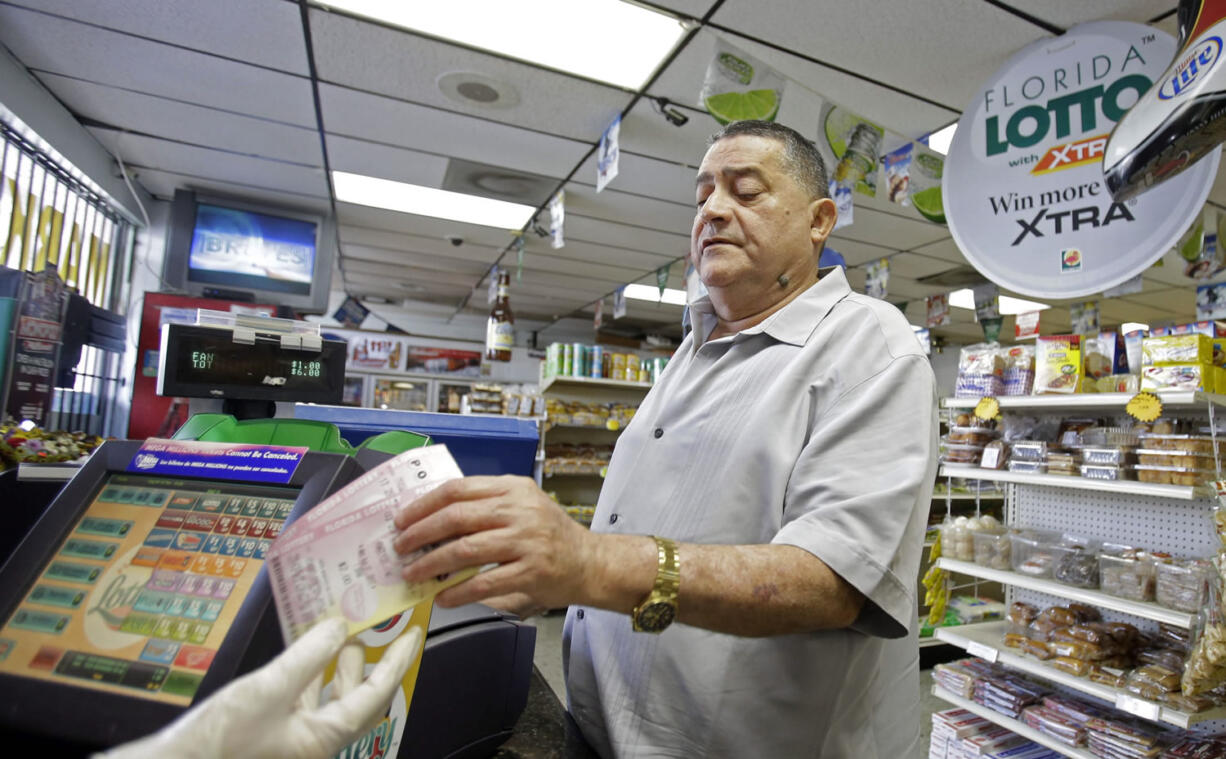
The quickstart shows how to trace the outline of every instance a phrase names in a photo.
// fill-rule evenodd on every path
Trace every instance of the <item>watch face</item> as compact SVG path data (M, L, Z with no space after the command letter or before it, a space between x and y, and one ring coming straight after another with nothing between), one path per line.
M675 615L675 608L672 604L665 602L656 602L648 604L641 608L638 617L639 626L645 631L654 632L662 631L674 621Z

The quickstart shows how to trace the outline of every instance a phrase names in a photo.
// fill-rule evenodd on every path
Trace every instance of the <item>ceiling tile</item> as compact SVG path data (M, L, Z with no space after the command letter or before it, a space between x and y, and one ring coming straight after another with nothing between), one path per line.
M418 103L462 112L592 143L598 140L605 126L630 102L630 93L414 34L369 23L319 9L311 9L310 15L317 70L322 80ZM449 72L475 72L508 85L518 92L519 103L503 108L455 102L441 93L436 79Z
M189 48L274 68L305 76L309 73L299 8L296 3L264 0L216 0L176 3L159 0L108 0L104 3L73 0L11 0L15 4Z
M622 191L687 205L694 204L696 168L666 161L653 159L622 152L619 159L619 173L609 186ZM597 158L593 153L577 170L576 175L584 182L596 176Z
M125 157L125 162L135 168L151 168L213 180L233 182L250 186L327 197L328 191L323 169L259 159L215 150L177 144L158 139L106 130L90 129L91 133L108 149Z
M597 193L594 186L572 181L566 185L565 208L568 221L571 214L617 222L630 226L689 236L695 215L693 205L660 200L622 192L613 189L616 179L601 192Z
M717 4L717 0L656 0L653 4L662 8L692 17L698 19L702 17L709 9Z
M329 134L327 140L330 166L333 171L343 171L436 188L441 186L447 165L447 159L441 156Z
M309 127L317 125L311 86L306 78L260 68L133 37L6 5L0 5L0 41L30 68L213 107Z
M43 74L38 78L77 115L124 129L160 137L257 156L319 166L323 165L319 136L316 128L300 127L129 91L50 74Z
M182 188L274 206L324 213L330 213L330 204L326 198L276 190L260 186L253 186L144 168L134 172L134 180L157 198L169 201L176 189Z
M590 148L590 144L523 129L485 117L479 118L437 108L417 105L332 85L323 84L320 88L324 124L328 132L412 149L445 157L455 156L464 159L557 178L565 178Z
M1175 8L1177 3L1170 0L1081 0L1071 3L1061 0L1007 0L1007 4L1023 12L1067 29L1079 23L1096 20L1115 20L1147 23L1150 19Z
M869 77L924 96L953 109L962 109L975 95L985 78L1025 44L1051 35L1032 24L980 0L931 0L903 3L890 0L862 0L852 3L762 3L751 0L729 0L714 14L714 23L798 51L817 53L813 56ZM846 98L831 97L844 106L870 117L877 94L865 90L861 95L851 91ZM895 129L906 128L906 120L884 124Z

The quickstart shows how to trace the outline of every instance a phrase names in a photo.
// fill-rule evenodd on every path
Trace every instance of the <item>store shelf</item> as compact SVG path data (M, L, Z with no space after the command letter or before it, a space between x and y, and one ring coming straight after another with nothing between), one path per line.
M1130 480L1099 480L1075 476L1028 473L989 469L973 466L941 465L940 477L958 477L988 481L1142 495L1157 498L1166 498L1184 500L1195 500L1214 497L1214 491L1210 486L1204 485L1192 487L1148 483Z
M1085 748L1069 746L1040 731L1034 729L1020 721L975 702L954 694L934 684L932 691L933 695L953 705L964 709L1030 740L1074 759L1098 759Z
M577 388L589 388L593 387L634 390L648 390L652 387L652 383L646 382L632 382L610 379L567 376L553 376L542 381L540 391L543 393L553 389L568 387Z
M594 469L589 471L559 472L543 473L543 477L547 479L569 477L577 477L598 478L603 479L604 475L602 469Z
M606 424L595 425L587 424L577 424L567 423L563 424L557 423L550 423L547 429L576 429L611 432L619 432L624 429L627 423L619 423L617 427L610 427Z
M1114 704L1137 716L1174 725L1183 728L1202 722L1226 718L1226 706L1192 714L1178 711L1156 703L1142 700L1123 690L1114 688L1066 673L1035 659L1026 657L1000 644L1007 622L990 622L978 624L935 629L936 637L966 650L971 654L1016 670Z
M949 645L948 643L934 637L929 637L925 638L920 638L918 645L920 649L943 645Z
M977 498L981 501L998 501L1003 500L1003 493L997 492L977 495L966 493L956 493L950 494L933 492L932 500L939 501L950 500L956 502L974 502Z
M1085 394L1051 395L996 396L1001 409L1068 410L1114 408L1122 409L1135 394L1131 393L1086 393ZM1162 401L1164 409L1170 410L1203 408L1209 402L1226 407L1226 395L1211 394L1198 391L1158 391L1157 394ZM942 408L957 409L973 409L981 399L977 397L963 398L944 398L941 402Z
M1078 588L1056 582L1052 580L1037 578L1014 572L994 569L973 563L942 557L937 560L937 566L948 571L1016 587L1032 590L1048 594L1185 628L1190 628L1195 619L1195 615L1168 609L1151 602L1137 602L1093 590Z

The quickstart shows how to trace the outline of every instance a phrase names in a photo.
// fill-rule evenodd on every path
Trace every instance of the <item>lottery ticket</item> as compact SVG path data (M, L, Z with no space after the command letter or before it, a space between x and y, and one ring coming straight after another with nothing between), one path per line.
M340 616L346 620L351 636L406 610L477 573L477 567L412 585L401 577L402 567L434 546L428 547L403 557L396 553L392 544L397 532L392 520L400 507L462 474L444 445L414 449L390 460L316 506L283 531L268 551L267 567L280 623L287 645L324 619Z

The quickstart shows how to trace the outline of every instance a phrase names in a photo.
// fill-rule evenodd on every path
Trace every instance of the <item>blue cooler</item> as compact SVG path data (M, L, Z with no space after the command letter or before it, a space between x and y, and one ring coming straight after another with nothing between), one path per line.
M294 418L328 422L337 426L342 437L351 445L357 446L368 437L391 430L406 430L430 436L432 442L445 444L465 475L492 475L513 474L533 477L539 434L536 420L512 417L482 416L305 404L294 404Z

